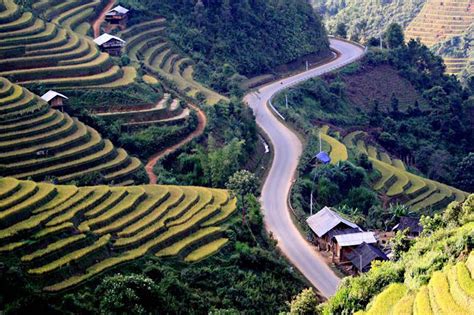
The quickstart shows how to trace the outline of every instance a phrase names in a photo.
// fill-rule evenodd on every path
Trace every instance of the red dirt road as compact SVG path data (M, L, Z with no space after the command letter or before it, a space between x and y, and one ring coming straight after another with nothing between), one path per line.
M111 10L115 3L115 0L111 0L104 8L97 19L93 22L92 26L94 35L94 38L98 37L100 34L100 28L105 19L105 16L108 11Z
M202 134L207 124L207 118L204 112L195 105L188 104L192 109L196 110L198 119L198 125L195 131L189 134L187 137L176 144L168 148L157 153L150 158L147 163L145 167L146 172L150 180L150 184L156 184L157 180L156 174L154 174L153 169L157 162L159 160L166 155L171 153L175 151L182 146L188 143L194 139Z

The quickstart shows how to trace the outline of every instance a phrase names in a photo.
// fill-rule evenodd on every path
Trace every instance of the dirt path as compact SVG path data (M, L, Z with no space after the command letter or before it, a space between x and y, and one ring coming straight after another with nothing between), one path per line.
M192 109L196 110L198 118L198 125L195 131L189 134L187 137L176 144L168 148L157 153L150 158L146 164L145 169L150 180L150 184L156 184L157 180L157 176L154 174L153 169L157 162L159 160L166 155L171 153L175 151L179 148L188 143L194 139L202 134L207 124L207 118L204 112L195 105L188 104Z
M105 19L105 16L108 11L111 10L115 3L115 0L110 0L108 4L104 7L103 11L102 11L97 19L93 22L92 27L93 28L94 38L98 37L100 34L100 28Z

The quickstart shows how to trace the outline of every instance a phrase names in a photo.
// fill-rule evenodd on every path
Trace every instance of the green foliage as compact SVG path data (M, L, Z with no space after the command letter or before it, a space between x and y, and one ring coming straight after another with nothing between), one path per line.
M399 48L400 47L404 45L404 35L402 27L398 24L397 23L393 23L391 24L390 24L384 35L385 42L387 46L391 49Z
M317 307L319 302L317 297L314 291L310 288L306 288L297 295L293 299L290 304L290 313L288 314L295 315L311 315L317 313Z
M394 258L395 260L399 259L404 252L408 251L412 243L412 241L408 238L407 233L408 235L408 230L403 230L405 231L398 231L395 236L395 237L390 240L391 244L391 247L394 254Z
M346 24L342 23L338 23L336 27L336 31L335 34L340 37L345 38L347 37L347 28Z
M455 170L454 176L454 180L459 188L469 192L474 192L474 153L471 152L461 160L461 161L457 166Z
M158 288L151 278L136 274L124 275L118 274L105 278L95 291L100 300L100 313L105 314L148 314L157 308L163 298L160 293Z
M250 194L257 195L259 184L258 178L252 173L246 170L241 170L236 172L231 176L226 184L226 188L232 191L235 195L240 196L244 196Z
M221 91L233 92L239 79L235 74L250 75L266 72L278 65L293 61L299 57L313 53L325 58L329 53L329 44L319 16L315 14L310 5L302 0L286 2L261 0L249 2L244 0L232 1L209 1L169 0L157 2L152 0L142 1L138 6L136 1L125 0L121 2L137 9L134 13L136 21L141 17L147 19L157 13L166 17L170 25L168 37L195 61L195 76L211 87Z

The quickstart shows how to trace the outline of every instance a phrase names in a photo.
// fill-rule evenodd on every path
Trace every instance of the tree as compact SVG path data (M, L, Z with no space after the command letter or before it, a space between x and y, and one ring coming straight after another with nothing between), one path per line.
M401 257L402 253L407 252L411 246L412 242L408 237L408 229L403 230L405 231L398 231L391 241L391 244L394 255L395 260L397 260Z
M144 276L135 274L127 275L116 274L116 275L105 278L95 291L96 295L100 300L100 314L150 314L153 310L157 310L162 304L162 298L158 287L153 280Z
M308 315L317 314L317 307L319 303L317 296L311 288L307 288L297 295L293 299L290 304L290 315Z
M474 153L472 152L462 159L462 160L457 166L455 170L454 184L458 187L468 192L474 192Z
M394 23L390 24L387 30L384 35L385 42L387 43L388 48L393 49L403 46L404 42L404 35L402 27L398 24L397 23Z
M252 173L246 170L241 170L236 172L231 176L226 184L227 189L231 190L235 195L242 196L246 196L247 194L251 194L256 195L258 191L259 185L258 178Z
M336 35L340 37L345 38L347 37L347 27L345 23L340 22L340 23L337 24L336 31Z

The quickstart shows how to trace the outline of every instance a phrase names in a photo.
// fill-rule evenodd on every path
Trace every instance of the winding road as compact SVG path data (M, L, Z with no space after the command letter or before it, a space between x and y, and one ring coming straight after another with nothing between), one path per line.
M354 44L342 40L330 39L331 48L339 53L337 58L327 63L307 71L264 86L259 88L258 92L252 92L245 96L245 100L254 111L257 123L269 137L272 143L274 151L274 157L271 168L262 189L261 201L263 209L266 228L278 242L278 246L284 254L299 270L324 296L329 297L335 293L339 284L340 280L328 266L320 255L305 239L298 230L292 220L289 207L287 202L291 185L294 179L299 159L302 153L302 144L294 132L277 119L268 104L270 99L277 93L282 90L314 77L316 77L352 62L364 55L364 49Z

